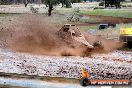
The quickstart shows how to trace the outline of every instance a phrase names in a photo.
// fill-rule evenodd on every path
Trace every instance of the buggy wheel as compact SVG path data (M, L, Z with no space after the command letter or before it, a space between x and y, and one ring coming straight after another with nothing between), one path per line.
M130 42L127 42L127 46L128 48L132 48L132 41L128 41Z

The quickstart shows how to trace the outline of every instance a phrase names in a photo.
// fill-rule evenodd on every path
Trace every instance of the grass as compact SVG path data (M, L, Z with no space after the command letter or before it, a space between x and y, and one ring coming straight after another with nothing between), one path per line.
M98 25L90 26L82 26L79 28L83 31L94 30L96 31L96 35L101 35L102 37L109 38L119 38L120 34L119 35L120 28L132 28L132 23L128 23L130 24L117 24L116 28L110 28L102 30L96 30L98 29Z
M128 18L132 18L132 10L128 9L130 10L127 10L123 9L125 10L121 9L98 9L96 10L83 10L82 9L81 14L90 15L95 15L106 16L119 17Z
M53 11L60 14L69 14L70 12L70 14L75 10L71 8L57 8L54 10Z
M8 20L11 20L13 16L14 17L20 15L18 14L14 13L16 14L12 13L0 13L0 27L4 25L8 25L6 24L11 22Z
M9 16L19 15L19 13L0 13L0 17L4 17Z
M85 23L90 22L99 22L98 19L89 17L85 17L81 18L79 22Z
M125 2L121 2L121 5L132 5L132 2L131 1L127 1Z
M125 28L132 28L132 23L127 23L129 24L117 24L117 25L116 29Z
M132 28L132 23L127 23L129 24L117 24L115 28L111 28L109 29L116 30L120 30L122 28ZM91 29L95 30L98 29L98 25L93 25L95 26L81 26L80 29L83 30L87 30ZM103 30L102 29L102 31L103 31ZM104 29L104 31L105 31L105 30Z
M79 27L81 31L94 30L96 30L98 27L98 25L93 25L95 26L81 26Z

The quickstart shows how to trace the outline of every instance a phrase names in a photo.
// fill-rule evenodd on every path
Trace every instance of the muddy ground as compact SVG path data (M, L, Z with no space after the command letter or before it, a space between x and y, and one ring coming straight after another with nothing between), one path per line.
M119 24L123 24L132 23L132 18L127 18L117 17L107 16L103 16L89 15L85 15L83 16L93 18L97 20L97 23L96 21L94 22L89 22L77 24L80 26L91 26L94 25L92 26L97 25L101 23L106 23Z
M21 74L32 75L35 77L35 75L40 76L60 77L65 78L69 78L80 79L81 75L81 68L84 67L89 71L90 75L90 79L128 79L132 80L132 57L132 52L130 51L121 51L119 50L115 51L105 54L100 54L94 55L91 57L61 57L40 55L36 55L24 53L20 53L9 51L5 49L0 49L0 72L5 73ZM97 16L88 16L95 18L99 20L99 22L87 23L80 24L82 23L77 24L80 26L96 25L103 22L113 22L118 24L121 23L132 23L132 19L118 18L111 17ZM12 18L7 19L6 22L9 23L15 19L15 18L10 17ZM4 24L3 21L1 23L3 28L3 23L6 28L6 24Z
M0 72L11 73L23 74L32 75L46 76L57 77L76 78L80 78L81 76L81 67L85 67L90 73L90 79L128 79L132 80L132 73L131 69L132 61L132 52L130 51L114 51L109 53L103 54L97 54L93 55L90 57L59 57L53 56L37 55L29 54L25 52L26 53L21 53L13 52L9 50L3 49L2 48L0 54L1 60L0 64L1 64L0 68ZM5 35L8 30L9 32L9 29L5 31ZM7 42L5 41L4 41L5 43ZM4 30L3 28L2 30ZM17 30L19 30L18 28Z

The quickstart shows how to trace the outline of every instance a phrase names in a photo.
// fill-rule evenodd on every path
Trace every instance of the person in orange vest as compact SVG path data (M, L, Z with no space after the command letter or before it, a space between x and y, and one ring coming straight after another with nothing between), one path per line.
M80 81L80 83L82 86L86 86L91 84L90 80L88 79L89 75L88 71L85 71L84 66L82 69L82 77Z

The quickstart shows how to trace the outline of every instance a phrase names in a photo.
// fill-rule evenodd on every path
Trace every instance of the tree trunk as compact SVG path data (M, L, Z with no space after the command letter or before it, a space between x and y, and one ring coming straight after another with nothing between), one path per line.
M28 1L29 0L25 0L24 3L25 7L27 7Z
M51 15L53 9L53 5L51 4L49 4L48 15L48 16L52 16Z
M60 3L62 4L62 7L64 7L64 2Z

